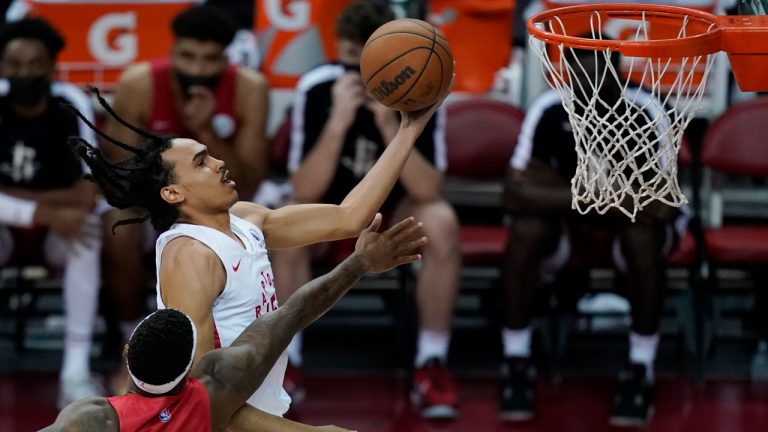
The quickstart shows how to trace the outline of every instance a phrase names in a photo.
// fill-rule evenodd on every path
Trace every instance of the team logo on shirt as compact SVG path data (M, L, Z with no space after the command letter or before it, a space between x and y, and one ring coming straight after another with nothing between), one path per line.
M164 409L160 412L159 417L160 421L164 423L168 423L171 419L171 414L169 410L168 409Z
M11 151L11 161L0 163L0 172L9 177L15 182L29 182L33 180L40 168L40 163L36 162L37 152L35 148L26 146L22 140L18 140L15 144Z
M258 231L254 229L250 229L250 233L256 240L258 244L261 248L265 248L265 242L263 238L259 233Z
M360 179L365 176L375 163L378 157L378 144L364 136L358 136L355 142L354 156L342 156L340 164L350 171L356 179Z

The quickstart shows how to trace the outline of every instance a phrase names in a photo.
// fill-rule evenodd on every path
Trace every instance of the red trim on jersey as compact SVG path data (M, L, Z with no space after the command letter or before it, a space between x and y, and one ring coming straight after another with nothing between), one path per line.
M119 416L119 432L211 432L210 402L207 391L203 384L198 380L193 378L188 378L181 392L176 395L149 397L133 393L129 393L123 396L108 397L107 399Z
M182 137L198 138L184 127L177 108L172 87L172 76L173 70L168 59L151 62L151 75L153 86L153 104L148 122L148 128L153 131L162 134L174 135ZM235 123L235 131L238 127L234 107L235 103L237 72L237 67L229 64L224 71L214 92L217 103L215 114L227 114Z
M221 344L219 334L216 327L215 321L213 322L214 342L214 348L216 349L221 348Z

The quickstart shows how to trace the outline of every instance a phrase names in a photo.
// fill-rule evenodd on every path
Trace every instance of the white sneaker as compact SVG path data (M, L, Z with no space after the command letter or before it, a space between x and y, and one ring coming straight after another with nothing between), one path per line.
M102 396L106 393L104 388L93 376L87 375L82 377L72 378L62 378L60 381L59 393L57 403L58 410L61 410L72 402L85 398Z

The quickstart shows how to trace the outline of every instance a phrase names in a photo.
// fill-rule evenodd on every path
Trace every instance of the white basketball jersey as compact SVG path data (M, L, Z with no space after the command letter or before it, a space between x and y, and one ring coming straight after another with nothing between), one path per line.
M226 271L226 283L223 291L213 303L214 336L216 347L228 347L252 321L276 310L279 306L275 294L273 274L265 246L264 235L258 227L242 219L230 214L231 229L244 244L245 250L238 242L219 231L203 226L182 223L176 224L158 238L156 245L157 291L157 300L158 308L166 308L162 300L159 273L164 246L174 239L183 236L194 238L207 246L217 254ZM266 377L262 384L248 400L249 404L270 414L281 416L288 410L291 401L289 396L282 387L287 361L287 351L284 351Z

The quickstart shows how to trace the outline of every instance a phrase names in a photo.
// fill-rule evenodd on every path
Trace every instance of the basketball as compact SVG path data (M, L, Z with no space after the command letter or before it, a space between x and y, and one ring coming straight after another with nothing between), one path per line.
M439 100L449 91L453 70L453 56L448 42L438 29L427 22L415 19L397 19L381 26L373 33L366 43L361 54L360 68L363 81L368 91L376 100L393 109L404 111L413 111L425 108Z

